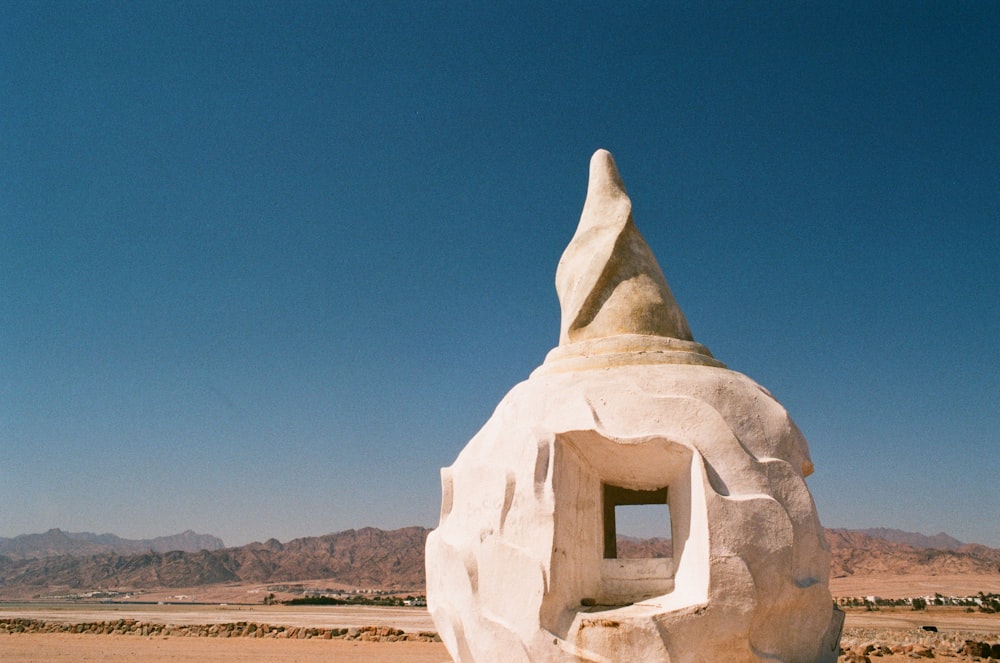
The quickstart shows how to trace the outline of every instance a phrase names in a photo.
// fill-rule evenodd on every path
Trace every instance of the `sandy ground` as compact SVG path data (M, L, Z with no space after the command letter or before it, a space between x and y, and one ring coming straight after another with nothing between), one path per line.
M862 609L850 609L846 610L845 628L888 628L918 631L924 626L933 626L941 632L963 631L980 632L996 635L1000 633L1000 614L988 614L980 612L967 613L963 607L931 607L922 611L915 611L909 608L883 608L877 611L866 611Z
M896 598L932 595L939 593L945 596L974 596L979 592L1000 593L1000 573L987 575L929 575L925 574L864 576L852 576L830 579L830 589L834 597L861 597L873 595L885 598Z
M135 663L200 663L204 661L219 663L449 663L451 660L442 643L409 642L405 643L357 642L337 640L269 640L249 638L220 639L171 637L165 638L145 638L132 636L48 634L15 634L0 636L0 661L7 663L75 663L80 662ZM903 663L915 660L905 653L871 659L885 663ZM938 651L935 659L941 661L969 661L967 657L947 656Z
M310 663L330 662L337 663L442 663L451 660L442 643L409 642L405 643L359 642L336 640L269 640L249 638L232 638L228 639L171 637L154 639L131 636L48 634L14 634L0 637L0 661L7 663L59 663L96 662L191 663L209 661L216 663Z
M442 643L406 642L366 642L339 640L279 640L248 638L148 637L83 634L33 634L0 634L0 661L7 663L93 661L158 663L175 662L318 663L442 663L451 660ZM51 622L80 623L130 619L151 623L174 624L210 624L245 621L277 625L325 628L361 626L390 626L410 632L435 631L434 624L425 608L388 608L355 606L167 605L0 603L0 618L29 618Z
M91 661L162 663L208 661L223 663L237 662L366 663L448 663L450 659L442 643L408 642L370 642L343 640L180 637L154 637L81 634L0 634L0 661L7 663ZM199 606L27 605L0 605L0 617L24 617L72 623L134 618L147 622L182 624L206 624L241 621L316 627L384 625L411 631L435 630L426 610L346 607L224 606ZM1000 615L968 613L958 608L931 608L925 611L888 609L872 612L852 608L846 615L845 638L854 645L872 642L889 644L929 642L939 638L961 639L973 633L979 641L1000 642ZM872 658L885 663L901 663L914 660L905 654ZM964 657L952 656L938 648L935 659L945 661L969 661ZM937 635L921 631L926 624L939 628Z

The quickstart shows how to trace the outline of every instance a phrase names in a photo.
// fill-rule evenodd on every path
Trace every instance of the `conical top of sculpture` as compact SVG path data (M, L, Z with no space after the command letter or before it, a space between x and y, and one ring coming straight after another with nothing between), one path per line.
M591 339L630 333L693 340L688 324L674 297L652 252L634 224L630 201L611 154L602 148L591 157L587 198L576 233L564 252L557 268L556 285L562 310L560 345Z
M556 286L562 312L559 345L550 353L542 370L572 370L627 363L685 363L722 366L705 347L695 342L685 317L677 303L652 252L633 221L630 200L611 154L602 148L591 157L587 197L577 230L560 259L556 273Z

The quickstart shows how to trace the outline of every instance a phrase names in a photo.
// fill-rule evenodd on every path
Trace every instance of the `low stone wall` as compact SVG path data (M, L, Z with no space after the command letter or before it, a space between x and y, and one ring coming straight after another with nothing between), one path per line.
M344 628L324 628L271 625L242 621L229 623L190 625L179 625L145 622L133 619L122 619L96 622L76 623L55 622L28 618L0 619L0 634L23 633L62 633L128 635L152 637L207 637L226 638L239 637L293 639L335 639L388 642L410 641L427 642L440 642L439 636L433 632L407 633L400 629L387 626L367 626Z
M133 619L121 619L95 622L71 623L25 618L0 618L0 635L18 633L63 633L125 635L152 637L204 637L227 638L244 637L282 639L334 639L385 642L440 642L439 636L433 632L408 633L390 626L367 626L344 628L324 628L274 625L244 621L214 624L179 625L145 622ZM841 642L841 654L839 661L846 663L861 663L892 655L904 655L910 658L962 657L968 660L1000 660L1000 636L994 633L970 632L933 632L905 629L845 628Z

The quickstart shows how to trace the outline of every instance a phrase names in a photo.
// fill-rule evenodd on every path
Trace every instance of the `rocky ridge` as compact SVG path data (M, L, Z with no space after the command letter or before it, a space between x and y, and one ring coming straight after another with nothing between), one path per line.
M82 556L64 553L37 559L0 554L0 598L22 598L45 594L105 588L128 589L175 588L237 582L252 583L292 582L320 578L332 579L349 586L409 590L424 588L424 545L429 529L420 526L389 531L367 528L293 540L285 543L272 539L243 546L213 550L127 553L107 552ZM915 573L940 574L1000 574L1000 550L976 544L960 544L956 549L935 549L888 541L857 530L828 529L825 536L832 552L831 576L905 575ZM618 543L621 557L657 557L670 555L670 540L624 538Z
M860 529L855 531L874 538L881 539L894 543L900 543L919 548L928 548L944 550L953 550L961 548L965 544L944 532L929 536L924 534L909 532L891 528L880 527L876 528Z
M11 538L0 537L0 555L15 559L39 559L61 555L86 556L109 553L128 554L177 551L191 552L220 550L225 547L223 540L210 534L201 534L188 530L178 534L147 539L125 539L112 534L96 534L88 532L67 532L57 528L53 528L44 533L22 535Z
M188 587L230 582L268 583L318 578L332 578L351 586L407 589L422 588L424 583L423 548L428 528L410 527L391 531L369 528L294 540L284 544L274 539L231 548L191 553L178 551L135 554L108 553L82 557L63 555L41 559L15 559L0 556L0 597L7 596L102 588L123 588Z
M976 544L962 544L952 549L939 549L894 542L867 534L862 530L826 529L826 540L831 552L831 577L858 575L906 575L915 573L934 574L1000 574L1000 550Z

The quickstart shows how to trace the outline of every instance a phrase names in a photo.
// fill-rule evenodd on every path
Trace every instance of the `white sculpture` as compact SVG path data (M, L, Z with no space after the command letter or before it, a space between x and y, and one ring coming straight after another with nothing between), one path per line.
M632 223L630 203L610 153L600 150L592 157L588 193L580 224L560 262L555 279L562 309L560 343L528 380L514 387L451 467L443 469L440 525L428 538L426 552L428 606L445 645L456 663L660 661L674 663L762 662L823 663L836 661L843 614L834 609L828 588L829 556L805 477L813 471L806 441L780 404L750 378L727 369L694 339L648 246ZM616 559L614 514L616 504L666 503L673 543L673 558Z

